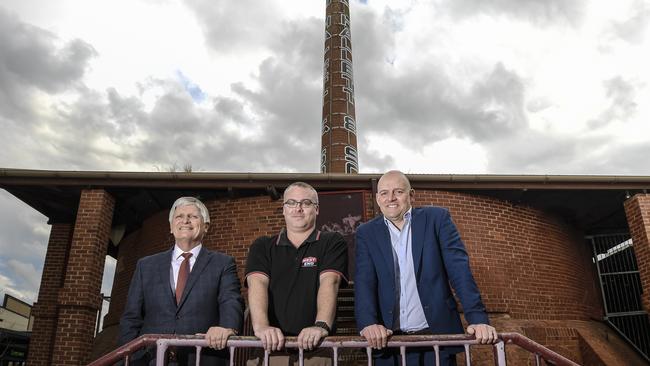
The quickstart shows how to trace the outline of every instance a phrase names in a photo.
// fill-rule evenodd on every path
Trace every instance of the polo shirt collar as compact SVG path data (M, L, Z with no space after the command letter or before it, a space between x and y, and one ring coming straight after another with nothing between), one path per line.
M282 228L281 232L280 232L276 241L275 244L279 246L293 246L289 240L287 236L286 228ZM310 242L314 242L319 240L321 232L315 228L314 229L310 234L309 236L305 241L305 243Z

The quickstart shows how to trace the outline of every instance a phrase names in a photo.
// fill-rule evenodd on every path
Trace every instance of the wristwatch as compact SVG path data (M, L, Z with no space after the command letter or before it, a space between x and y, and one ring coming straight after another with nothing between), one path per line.
M328 325L325 321L316 321L313 326L318 327L324 329L327 333L329 335L331 331L330 327Z

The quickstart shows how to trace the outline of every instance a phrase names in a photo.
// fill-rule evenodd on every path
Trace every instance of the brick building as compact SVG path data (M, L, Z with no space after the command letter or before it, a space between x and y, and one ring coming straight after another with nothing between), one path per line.
M35 319L28 361L30 365L80 365L115 348L118 324L136 262L141 257L167 249L173 242L167 220L169 206L180 196L197 196L209 207L212 221L203 245L235 256L241 279L248 247L257 236L277 233L283 224L280 194L287 185L298 180L310 183L321 193L321 228L337 228L352 238L354 226L345 226L347 219L369 220L380 212L373 201L379 174L359 174L349 9L347 0L327 0L324 54L323 115L321 130L320 174L62 172L0 169L0 186L49 218L51 230L38 299L32 312ZM472 268L492 322L501 331L516 331L579 363L594 365L632 365L646 362L634 353L633 345L650 356L650 195L650 177L584 176L409 175L416 192L415 205L437 205L449 208L468 249ZM104 331L95 339L95 322L102 303L100 288L106 254L117 259L109 312L104 320ZM518 354L508 355L513 364L520 364ZM476 354L479 365L490 355ZM615 328L632 341L626 343ZM350 243L350 254L354 256L354 245Z
M650 194L645 193L650 186L650 177L442 175L409 175L416 192L415 205L437 205L449 208L469 251L472 268L491 319L500 331L516 331L580 363L613 365L634 364L632 348L601 320L606 314L614 316L613 306L602 295L615 290L626 297L632 282L644 289L650 288ZM283 224L279 195L290 182L301 180L310 183L326 196L360 196L355 204L366 221L378 213L373 196L379 174L353 174L140 173L33 171L0 169L0 186L47 216L52 227L38 300L33 309L34 326L29 357L30 365L64 365L81 364L113 348L118 324L136 261L143 256L164 250L173 244L167 221L168 209L176 198L183 195L199 196L211 211L212 223L204 244L208 247L235 256L241 277L248 246L257 236L276 233ZM104 320L104 332L94 340L95 321L101 304L100 288L104 261L107 254L117 258L110 310ZM603 264L633 250L639 263L633 280L603 281ZM650 304L650 291L638 291L639 308L634 314L647 318ZM624 235L607 248L597 249L594 242L615 234Z

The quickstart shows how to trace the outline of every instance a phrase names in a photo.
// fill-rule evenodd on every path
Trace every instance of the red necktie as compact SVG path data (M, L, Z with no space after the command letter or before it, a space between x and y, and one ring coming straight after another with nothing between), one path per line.
M192 253L183 253L181 254L184 258L183 262L182 262L179 270L176 288L176 301L178 305L181 299L190 271L190 267L189 263Z

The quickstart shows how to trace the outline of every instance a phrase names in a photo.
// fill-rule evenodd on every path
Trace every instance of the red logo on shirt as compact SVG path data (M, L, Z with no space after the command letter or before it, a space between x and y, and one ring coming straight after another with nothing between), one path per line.
M315 267L317 264L317 258L315 257L306 257L302 259L302 267Z

